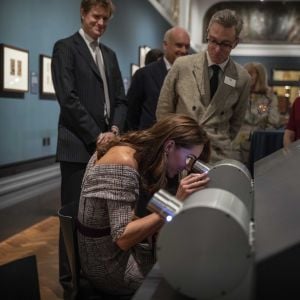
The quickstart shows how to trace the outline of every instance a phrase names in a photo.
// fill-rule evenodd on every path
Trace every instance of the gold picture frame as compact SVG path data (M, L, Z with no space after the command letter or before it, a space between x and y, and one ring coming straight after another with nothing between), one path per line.
M273 81L277 81L292 82L300 82L300 70L289 70L277 69L273 69L272 72L273 73L272 76Z

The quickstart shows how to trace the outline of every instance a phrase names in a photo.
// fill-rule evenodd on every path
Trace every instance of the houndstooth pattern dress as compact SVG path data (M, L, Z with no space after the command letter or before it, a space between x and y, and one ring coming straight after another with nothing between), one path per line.
M101 228L110 227L111 231L110 235L97 238L87 237L78 232L79 251L82 270L91 281L95 287L105 292L112 294L129 294L134 293L141 284L145 276L154 264L153 244L145 243L138 244L126 252L120 249L115 243L116 239L121 236L126 226L132 219L135 206L140 194L140 178L138 172L134 169L128 166L120 165L95 165L96 155L93 155L88 164L83 181L80 201L78 217L79 222L88 227L93 228Z

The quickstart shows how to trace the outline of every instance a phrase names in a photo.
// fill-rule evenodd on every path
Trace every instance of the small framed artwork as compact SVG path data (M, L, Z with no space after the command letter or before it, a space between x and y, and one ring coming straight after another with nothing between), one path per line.
M272 70L273 76L272 76L273 81L282 81L287 82L285 81L292 82L300 82L300 70L284 70L274 69Z
M51 57L46 55L41 54L40 57L39 69L40 77L39 75L40 98L43 99L55 99L55 92L52 79L51 66Z
M240 36L240 43L255 44L267 44L271 45L280 44L284 45L289 44L300 45L300 39L299 20L300 16L300 1L264 1L221 1L211 6L210 7L205 14L203 20L203 37L202 42L206 42L208 24L213 14L217 11L224 9L230 9L235 11L237 15L239 15L243 21L243 29Z
M0 44L0 84L1 84L0 88L1 92L6 92L21 93L28 92L29 88L29 51L12 46Z
M147 46L139 46L139 65L140 67L144 67L145 65L145 59L146 55L148 52L149 50L150 52L151 48Z
M140 68L137 64L131 63L131 78L133 76L136 71Z

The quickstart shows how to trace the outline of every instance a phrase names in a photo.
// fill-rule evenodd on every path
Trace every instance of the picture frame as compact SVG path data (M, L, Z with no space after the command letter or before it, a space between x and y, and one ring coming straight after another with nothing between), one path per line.
M39 62L39 75L40 73L39 80L39 93L40 99L56 99L54 86L53 83L51 69L51 63L52 57L47 55L41 54L40 53Z
M300 39L299 21L300 15L300 1L222 1L212 5L206 12L203 19L202 36L202 42L206 43L208 25L211 18L214 13L223 9L230 9L235 11L237 15L239 15L243 21L243 29L239 37L239 44L261 44L277 46L278 45L300 45Z
M300 81L300 70L282 69L273 69L272 72L272 80L275 82L292 82L299 83Z
M4 93L16 93L16 94L28 92L29 90L29 51L25 49L18 48L14 46L4 44L0 44L0 91Z
M131 64L131 78L133 76L136 71L140 68L139 65L132 63Z
M139 46L139 67L144 67L145 65L145 59L146 55L148 52L149 50L150 52L151 48L147 46Z

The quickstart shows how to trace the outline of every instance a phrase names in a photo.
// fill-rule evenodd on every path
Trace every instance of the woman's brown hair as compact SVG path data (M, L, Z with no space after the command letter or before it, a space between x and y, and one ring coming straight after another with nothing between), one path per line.
M205 162L208 162L210 157L210 143L207 135L203 128L192 118L181 114L171 114L156 123L150 128L145 130L129 132L121 136L115 140L107 144L103 145L99 144L97 147L97 151L98 159L102 156L112 147L118 145L126 145L136 150L135 154L135 158L138 164L138 170L141 176L143 184L147 191L153 193L166 186L167 180L167 176L166 157L164 151L165 142L172 139L177 147L191 148L196 145L205 145L199 158Z

